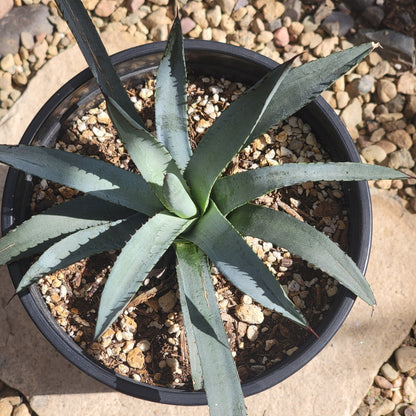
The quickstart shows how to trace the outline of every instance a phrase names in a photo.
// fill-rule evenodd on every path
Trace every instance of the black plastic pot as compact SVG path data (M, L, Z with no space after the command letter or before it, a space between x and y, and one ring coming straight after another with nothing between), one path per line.
M38 328L57 350L80 369L105 384L121 392L147 400L169 404L190 405L206 404L206 397L204 392L191 392L151 386L125 377L108 369L87 355L58 325L50 314L37 288L33 287L19 296L21 301ZM85 108L102 100L98 87L89 70L85 70L71 80L50 99L35 117L22 138L21 143L39 143L51 146L71 118L82 113ZM188 72L217 76L252 84L270 69L276 66L275 62L256 53L233 46L214 42L194 41L185 41ZM248 396L264 390L282 381L297 371L315 356L333 337L347 316L356 298L350 291L341 288L326 317L316 329L320 339L310 336L293 355L259 377L243 384L244 395ZM360 158L348 133L339 119L323 99L319 98L298 113L300 117L311 126L317 137L334 160L359 162ZM349 232L349 253L363 272L366 268L370 250L372 221L370 196L367 183L344 183L350 219ZM113 61L124 81L133 83L154 75L164 50L164 43L156 43L129 49L113 56ZM32 184L31 178L10 168L4 191L2 210L2 232L5 233L27 217ZM23 274L25 264L21 262L8 265L13 283L16 287Z

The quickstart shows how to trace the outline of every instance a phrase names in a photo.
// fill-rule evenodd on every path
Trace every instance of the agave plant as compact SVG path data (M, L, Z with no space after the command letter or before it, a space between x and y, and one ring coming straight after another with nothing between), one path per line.
M267 130L306 105L339 77L363 59L374 47L370 44L365 44L295 68L288 62L273 69L226 109L206 133L193 153L187 131L186 72L180 20L175 20L157 73L155 106L157 138L150 134L125 91L98 36L80 0L56 0L102 90L110 117L140 174L134 173L95 159L55 149L35 146L0 146L0 161L25 172L83 191L86 195L63 203L25 221L0 240L0 264L43 253L25 273L16 291L22 291L43 276L96 253L121 249L103 289L94 336L99 337L117 318L141 286L150 271L169 247L174 246L181 305L188 342L194 389L206 389L211 415L245 415L245 407L240 382L220 315L210 274L210 259L231 283L265 307L275 311L304 327L308 327L308 323L286 294L277 280L244 240L243 235L254 236L289 250L324 271L371 305L375 303L371 289L357 266L335 243L314 228L284 213L249 203L254 199L279 188L313 180L335 180L402 179L408 176L384 167L352 163L288 164L267 167L223 177L222 172L236 154Z

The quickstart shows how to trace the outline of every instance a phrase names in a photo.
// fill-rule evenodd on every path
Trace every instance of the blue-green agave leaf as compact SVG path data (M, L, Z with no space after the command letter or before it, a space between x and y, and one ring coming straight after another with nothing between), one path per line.
M160 258L179 235L192 224L193 220L182 219L164 212L161 212L152 217L140 228L135 232L120 253L110 273L101 297L95 333L95 339L99 336L113 323L130 301L137 291L148 274Z
M123 86L113 66L106 50L96 29L82 3L81 0L57 0L56 2L76 39L81 51L100 87L106 96L110 96L117 101L134 120L144 126L144 122L134 107Z
M251 88L228 107L207 131L195 150L185 171L184 175L188 182L195 201L203 213L207 207L212 187L223 170L236 154L243 148L244 144L251 135L257 124L261 119L264 112L268 107L271 99L277 94L290 68L291 60L270 72Z
M45 147L20 145L16 146L0 145L0 161L25 172L78 190L108 201L130 208L150 216L164 208L141 176L110 164L90 157Z
M324 234L320 232L313 227L296 219L288 214L264 207L251 204L247 204L231 212L229 220L242 234L257 237L272 243L277 246L285 248L293 254L299 256L328 274L372 306L375 304L374 296L365 278L352 259L331 240Z
M196 216L198 211L196 207L185 188L184 188L183 184L177 176L171 173L167 173L164 180L163 189L165 200L165 205L169 210L177 215L182 218L190 218Z
M121 206L87 195L63 203L49 209L25 221L0 239L0 264L3 264L40 253L46 249L58 240L69 234L89 227L98 226L111 221L128 217L135 212Z
M167 173L171 173L177 177L187 193L188 188L176 163L166 148L153 136L132 119L111 97L107 97L107 106L109 114L120 136L128 151L142 175L153 191L163 204L165 200L163 190L164 179Z
M221 178L215 183L212 194L213 199L222 213L226 215L234 209L267 193L280 188L310 181L354 181L388 179L408 179L407 175L401 172L385 167L360 163L346 162L339 162L335 163L319 163L301 164L291 163L255 169L239 173Z
M244 293L248 294L255 300L267 308L272 309L302 326L307 326L307 322L301 313L290 300L280 284L232 225L221 213L211 200L209 208L205 214L195 225L191 230L182 236L202 249L228 280Z
M155 94L155 107L157 139L166 147L176 162L181 172L183 172L190 158L192 153L188 136L188 122L187 105L186 82L186 72L183 43L183 39L180 22L178 18L176 18L170 32L165 51L158 70Z
M90 256L112 250L120 249L130 237L148 218L142 214L136 214L126 219L123 219L87 228L73 233L57 242L44 252L34 264L30 267L21 280L17 289L18 292L34 283L42 276L61 269Z
M297 67L291 69L284 82L276 93L271 99L268 106L262 115L262 117L252 132L245 145L249 144L255 139L272 127L293 114L302 108L318 96L339 78L360 62L373 50L376 45L369 43L365 43L314 61L309 62Z
M176 243L175 247L178 259L177 273L180 292L180 297L190 353L197 365L197 373L196 377L198 388L201 383L200 366L202 367L204 387L206 392L211 416L238 415L245 416L246 412L240 381L217 304L213 283L211 278L209 265L204 253L191 243ZM194 379L194 372L191 361L192 374Z
M181 307L186 333L188 349L193 385L194 390L202 390L204 386L203 376L200 358L195 337L194 326L188 306L188 300L189 296L187 292L188 286L200 278L206 272L205 267L209 266L207 258L201 250L191 243L183 241L177 241L174 244L177 261L176 269L179 291ZM192 279L192 283L187 281Z

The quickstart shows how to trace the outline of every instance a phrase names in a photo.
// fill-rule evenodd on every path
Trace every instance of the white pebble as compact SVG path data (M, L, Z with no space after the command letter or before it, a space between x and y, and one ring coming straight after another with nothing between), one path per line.
M143 352L146 352L150 350L150 346L151 346L149 341L145 339L143 340L142 340L137 343L137 347Z
M253 342L257 339L259 332L258 327L254 325L249 325L247 329L246 335L249 340Z
M93 132L96 137L100 138L104 136L105 132L105 130L100 129L94 126L92 129Z
M252 303L252 298L246 294L241 297L241 302L242 304L251 305Z
M86 124L82 122L80 122L77 126L77 128L80 133L84 132L87 128Z

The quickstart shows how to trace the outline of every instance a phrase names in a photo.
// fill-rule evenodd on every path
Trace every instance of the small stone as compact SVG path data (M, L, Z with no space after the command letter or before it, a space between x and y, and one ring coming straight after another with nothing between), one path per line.
M30 416L31 414L31 413L28 407L24 402L17 407L15 408L13 412L13 416Z
M363 95L371 91L374 85L375 79L370 75L364 75L358 83L358 91L360 95Z
M268 31L263 31L259 33L256 38L257 43L263 43L265 44L273 40L274 36L272 32Z
M301 41L302 46L309 46L310 49L314 49L321 44L323 39L322 38L318 33L310 32L306 32L308 33L303 34Z
M375 118L374 109L376 108L376 104L374 103L369 103L364 105L363 110L362 116L363 120L369 121L373 121Z
M253 20L251 25L251 29L254 33L258 34L265 30L265 25L262 20L263 19L257 18Z
M255 43L255 34L247 30L237 30L235 34L235 41L242 46L248 49L252 49L254 47Z
M387 156L387 154L384 149L377 145L371 145L369 146L364 148L361 153L362 153L363 157L370 163L377 162L379 163L383 161Z
M384 189L386 190L391 188L392 186L392 180L386 179L382 180L377 180L375 183L376 186L380 189Z
M298 36L302 33L304 29L304 25L302 23L298 22L295 21L294 23L293 21L288 29L290 34L297 36Z
M375 375L374 381L377 386L383 389L385 389L389 390L393 388L393 386L390 381L388 381L385 377L378 375L376 377Z
M290 17L293 22L298 22L301 16L302 10L301 11L302 4L301 0L285 0L284 3L285 11L283 16L286 17L286 16Z
M339 78L338 79L333 85L333 91L337 92L346 90L345 89L345 77L343 76Z
M213 28L212 31L212 39L215 41L225 43L227 39L227 35L225 31L221 30L222 29Z
M393 169L406 168L410 169L414 167L415 163L411 154L408 149L401 149L391 153L389 156L388 167ZM409 365L412 352L406 351L404 352L402 351L398 353L399 361L396 357L396 364L401 372L407 372L402 369ZM416 353L415 356L415 362L412 368L416 367ZM407 348L407 347L403 347L396 351L395 358L398 350L402 350L402 348ZM410 348L416 349L415 347L408 347Z
M284 47L288 45L290 40L289 35L288 29L285 27L281 27L274 32L273 36L273 40L276 47Z
M137 347L141 349L142 352L146 352L150 350L151 345L149 341L145 339L146 340L142 340L137 343Z
M397 95L397 90L395 84L391 81L384 79L378 81L377 86L377 94L381 102L386 103L392 99Z
M364 19L373 27L375 28L380 27L379 26L384 18L384 12L382 8L377 6L368 6L361 15L363 19Z
M206 17L208 22L210 26L214 28L218 27L221 21L222 14L221 13L221 7L217 4L216 6L210 9L206 12Z
M389 133L387 133L386 138L396 145L400 148L409 149L412 147L413 143L411 136L404 130L400 129Z
M28 50L32 50L32 49L34 46L34 39L32 34L28 32L22 32L20 36L21 45Z
M166 362L169 367L171 368L172 372L178 372L178 371L180 367L179 361L175 358L170 358L172 357L168 358L167 358Z
M394 354L396 363L398 370L404 373L408 372L416 367L416 347L410 346L403 346L396 350Z
M341 109L345 108L348 104L350 99L349 94L345 91L340 91L336 93L337 108Z
M217 0L217 2L216 2L220 7L223 13L229 15L231 15L234 8L235 2L234 0Z
M36 57L39 61L43 61L46 57L46 54L49 46L46 40L45 39L41 41L36 43L33 49L33 52Z
M396 405L403 402L403 397L400 390L394 390L393 393L393 395L391 399Z
M123 316L120 322L120 326L122 330L127 332L134 333L137 331L137 324L134 319L126 315L124 316Z
M416 406L410 406L406 408L404 412L404 416L416 416Z
M168 332L169 334L173 334L178 332L180 331L180 327L179 324L176 323L174 324L173 325L169 327Z
M385 399L385 400L377 404L371 411L371 416L384 416L388 414L394 410L395 409L395 405L391 400Z
M86 9L92 11L94 10L97 5L99 0L83 0L83 4Z
M325 57L329 56L334 49L337 44L338 46L339 38L335 36L333 37L324 39L314 50L314 54L318 57ZM311 44L310 47L312 47Z
M408 118L412 118L416 113L416 96L409 96L408 95L407 100L404 110L404 116Z
M103 111L97 115L97 121L102 124L106 124L107 125L111 123L111 120L107 113L108 112Z
M314 14L314 20L316 24L320 24L325 18L331 14L335 7L334 3L330 0L324 0L320 5Z
M374 143L379 142L384 136L386 132L385 131L383 128L379 128L374 131L373 132L370 137L370 141Z
M96 7L94 11L95 13L98 17L108 17L115 11L117 4L116 0L100 0Z
M207 29L209 26L208 22L206 18L206 11L203 9L198 9L200 10L195 10L192 15L192 18L195 23L203 29ZM229 15L228 17L231 19L231 18Z
M7 54L1 59L0 63L0 67L3 71L11 73L14 72L15 62L12 54Z
M159 298L158 303L163 312L167 313L171 311L176 304L177 300L175 292L171 290L164 295Z
M381 368L381 372L385 378L391 382L392 382L398 378L400 374L399 373L399 372L392 367L389 363L385 363Z
M272 22L281 17L285 11L285 7L281 2L274 0L265 0L265 4L262 10L263 12L264 19L268 22Z
M333 91L326 90L321 93L322 98L324 98L327 103L333 108L337 107L336 106L336 104L335 95Z
M13 411L13 407L9 401L8 402L7 398L2 398L4 399L0 399L0 415L3 416L11 416Z
M181 26L183 34L187 34L195 28L196 24L190 17L185 17L181 19Z
M167 12L166 8L158 8L158 9L146 16L146 17L144 21L145 24L148 29L152 29L161 25L167 24L171 24L171 20L167 17Z
M397 83L397 91L400 93L408 95L412 95L416 94L416 76L414 75L410 72L405 72L405 73L401 75Z
M137 347L131 350L127 355L127 362L130 367L135 368L141 369L144 367L145 361L145 357L141 349Z
M388 74L392 74L392 68L390 64L386 61L382 59L377 65L370 69L370 70L369 74L375 78L376 79L380 79L384 77L384 76Z
M249 324L260 324L264 321L264 316L260 308L253 304L249 305L237 305L235 308L235 314L238 319Z
M21 404L22 402L22 398L19 392L18 391L11 388L6 388L6 389L2 391L0 396L1 398L0 400L6 400L13 406L17 406Z
M405 103L405 99L403 95L401 94L397 94L394 98L387 103L386 104L388 111L392 113L401 113L403 110Z
M250 305L251 305L253 301L251 297L245 294L241 297L241 304Z
M254 342L258 337L259 332L258 327L254 325L251 325L247 327L246 335L249 341Z
M7 91L12 89L12 76L11 74L6 72L7 73L3 73L0 77L0 90L4 90Z
M220 28L227 32L227 33L231 33L234 32L235 28L235 23L231 16L225 15L223 15L221 19Z
M318 28L319 26L320 25L315 23L310 15L306 16L302 22L302 23L304 26L304 31L305 33L310 32L315 32Z
M144 0L126 0L126 6L129 12L135 13L144 3Z
M378 52L372 51L368 56L366 59L371 66L375 66L381 62L382 61L382 57L377 53Z
M405 402L410 403L414 402L416 399L416 386L414 381L411 377L407 377L404 382L403 387L403 398Z
M277 344L278 343L277 340L273 339L270 339L265 341L265 347L264 349L266 352L271 350L273 346Z
M349 127L354 127L362 121L362 111L361 104L358 98L354 98L348 106L342 111L341 115L341 119L346 126Z
M397 149L397 146L389 141L383 139L378 142L377 143L378 146L385 150L386 154L388 155L393 152Z
M367 62L365 61L363 61L357 66L356 71L357 73L361 75L365 75L369 73L370 68Z
M349 15L345 13L337 11L333 11L332 13L325 18L322 24L323 29L331 36L345 36L354 25L354 19Z

